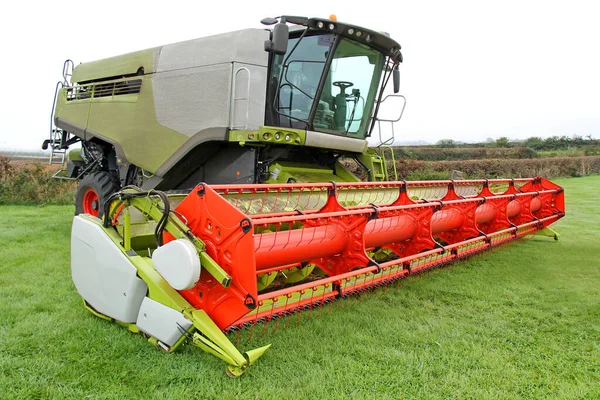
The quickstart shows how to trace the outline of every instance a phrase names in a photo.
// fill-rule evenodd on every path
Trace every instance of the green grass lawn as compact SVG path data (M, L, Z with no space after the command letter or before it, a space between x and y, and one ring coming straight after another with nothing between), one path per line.
M139 336L117 325L94 317L84 309L70 279L69 242L72 206L0 206L0 398L277 398L462 398L600 398L600 175L556 181L566 188L567 216L553 227L562 235L558 242L546 237L536 237L420 277L412 278L391 289L374 293L337 310L294 326L298 317L293 316L288 327L271 334L272 324L261 339L262 325L256 327L253 341L247 344L248 330L243 333L239 347L250 349L269 342L274 346L238 380L226 377L224 363L190 345L173 354L161 353Z

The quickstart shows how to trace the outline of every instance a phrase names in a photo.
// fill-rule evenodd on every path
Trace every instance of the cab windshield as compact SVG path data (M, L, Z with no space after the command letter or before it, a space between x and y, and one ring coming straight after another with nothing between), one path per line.
M371 113L384 63L384 57L382 53L367 46L342 37L336 45L337 35L325 34L290 39L287 55L275 57L271 74L271 82L279 82L274 104L279 121L279 125L302 129L312 129L322 132L359 138L365 138ZM335 48L332 59L328 60L333 48Z

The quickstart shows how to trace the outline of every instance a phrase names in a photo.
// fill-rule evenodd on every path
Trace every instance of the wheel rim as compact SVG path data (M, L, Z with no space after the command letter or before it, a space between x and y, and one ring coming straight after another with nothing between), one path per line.
M90 189L85 192L83 199L83 212L95 216L99 216L99 199L98 195L95 190Z

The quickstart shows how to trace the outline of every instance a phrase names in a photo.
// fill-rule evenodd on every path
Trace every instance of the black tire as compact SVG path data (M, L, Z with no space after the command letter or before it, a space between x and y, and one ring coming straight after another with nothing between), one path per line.
M101 171L86 175L81 181L77 189L75 204L75 215L86 213L96 216L100 218L103 216L104 204L109 197L120 189L118 179L112 174L106 171Z

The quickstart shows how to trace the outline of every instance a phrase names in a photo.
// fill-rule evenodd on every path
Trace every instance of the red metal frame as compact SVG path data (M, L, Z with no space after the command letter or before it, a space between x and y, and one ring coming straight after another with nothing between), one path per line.
M204 309L222 330L260 319L269 319L279 314L378 285L482 251L488 248L535 232L564 216L564 193L561 187L543 178L489 180L345 183L268 185L199 185L174 210L184 216L191 231L206 244L207 252L232 278L232 284L225 289L204 270L196 287L180 293L195 307ZM257 275L302 267L315 264L322 273L302 282L257 292ZM387 249L395 255L392 260L378 264L371 257L378 249Z

